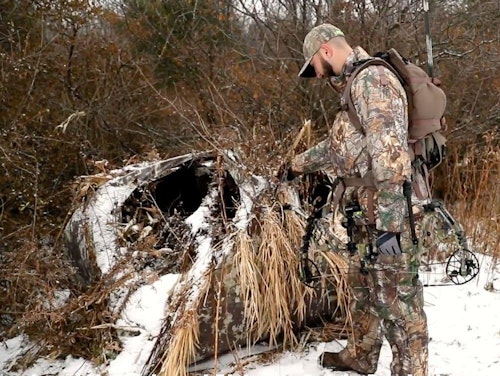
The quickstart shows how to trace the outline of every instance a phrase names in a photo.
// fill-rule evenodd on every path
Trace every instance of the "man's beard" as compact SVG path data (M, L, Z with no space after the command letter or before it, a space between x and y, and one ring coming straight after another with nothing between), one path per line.
M333 88L336 92L341 93L342 93L345 87L345 82L339 79L339 75L336 75L332 67L326 60L321 57L320 61L327 80L328 85Z
M327 77L337 76L333 70L332 66L322 57L320 57L321 61L322 69L323 67L324 76Z

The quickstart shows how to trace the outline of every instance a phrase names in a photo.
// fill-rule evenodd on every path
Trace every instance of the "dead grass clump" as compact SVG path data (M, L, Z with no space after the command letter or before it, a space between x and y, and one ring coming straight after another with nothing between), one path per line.
M500 191L497 187L500 177L500 150L498 146L498 139L494 132L483 136L483 142L466 150L464 155L456 146L452 151L450 158L452 162L447 167L446 175L451 179L450 188L445 201L451 201L454 213L462 224L468 237L471 241L473 250L500 258L500 222L499 218L500 208Z
M270 345L277 345L279 340L283 347L298 347L303 340L299 339L298 332L304 322L308 305L316 293L322 293L335 288L336 299L332 299L331 317L342 317L342 323L336 323L337 332L347 332L351 323L349 312L350 297L347 282L347 259L340 254L340 249L326 249L326 238L330 235L323 233L319 227L315 234L313 241L310 247L309 256L317 265L321 265L319 272L321 273L320 284L315 288L306 287L300 279L300 251L302 247L305 228L304 214L300 214L294 210L286 209L278 202L274 201L274 205L261 204L261 210L255 212L261 213L258 219L253 220L256 224L248 230L243 230L238 233L236 243L237 248L234 261L239 274L240 288L240 295L244 305L245 326L249 328L249 344L263 338L268 339ZM284 189L279 192L279 201L295 201ZM336 248L336 244L331 243L332 247Z
M322 283L324 286L329 285L335 286L336 290L336 306L333 310L332 316L338 316L346 319L340 332L351 331L353 322L349 308L352 298L350 289L348 285L348 262L346 257L339 253L326 250L319 250L318 253L325 261L328 267L327 269L329 272L322 276Z
M262 276L258 265L256 252L253 241L245 229L237 232L235 244L236 250L234 262L238 271L240 282L240 293L244 306L245 327L249 328L254 328L260 317L260 313L263 308L260 301L259 287ZM249 335L249 341L248 345L251 345L252 339Z
M261 240L257 250L258 263L262 278L259 288L260 297L259 301L261 305L260 314L254 323L253 329L255 329L257 339L269 335L270 346L277 345L279 336L283 335L283 345L289 344L294 345L298 342L293 330L293 307L297 307L299 316L303 316L303 310L305 306L303 302L304 286L299 279L298 272L299 262L297 250L292 245L284 229L281 214L273 210L268 210L264 215L261 221Z
M294 323L303 321L306 309L306 302L313 292L302 284L298 276L299 264L298 249L302 239L304 224L302 220L290 210L283 211L279 203L266 208L255 229L259 233L251 236L244 230L237 234L235 262L239 275L246 325L249 329L249 343L264 338L269 338L270 346L276 345L280 338L284 346L298 344L298 340L294 332L296 328Z
M195 356L195 351L198 340L198 316L194 310L189 311L184 313L180 319L181 323L176 323L175 328L168 336L170 340L168 350L163 355L160 362L161 366L157 373L158 376L171 376L169 375L183 376L187 375L187 366ZM156 371L153 368L151 372Z

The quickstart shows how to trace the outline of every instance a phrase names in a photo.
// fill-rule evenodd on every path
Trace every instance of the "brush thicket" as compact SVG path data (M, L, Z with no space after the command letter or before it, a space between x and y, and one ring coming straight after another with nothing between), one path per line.
M483 136L483 141L463 152L457 145L452 149L449 158L450 162L445 167L445 175L450 183L450 188L444 200L452 203L450 207L463 226L474 250L500 258L500 221L498 217L500 212L500 191L497 187L500 177L500 150L498 146L498 138L495 132Z

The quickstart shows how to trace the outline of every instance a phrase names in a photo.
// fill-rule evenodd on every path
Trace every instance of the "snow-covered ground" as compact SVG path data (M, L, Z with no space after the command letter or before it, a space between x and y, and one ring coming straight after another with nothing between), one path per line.
M481 267L480 276L467 284L456 286L434 286L425 288L426 311L428 319L430 337L429 350L429 376L500 376L500 267L492 270L490 257L478 256ZM154 342L154 337L159 329L158 321L162 313L162 304L177 279L174 275L162 277L154 286L146 286L135 293L131 300L126 312L127 320L118 324L125 327L139 327L141 334L137 336L123 335L124 351L108 365L106 369L97 369L84 360L68 357L62 361L38 360L32 368L21 373L6 370L15 362L15 356L25 349L27 339L18 337L0 343L0 376L46 376L50 375L73 376L137 376ZM357 375L353 372L334 372L321 368L316 361L323 350L339 351L346 341L335 341L328 343L311 343L301 352L287 352L273 356L273 360L266 364L250 362L244 366L244 374L250 376L260 376ZM376 376L390 376L389 366L391 359L390 349L385 342L382 352ZM241 370L230 364L235 358L226 356L218 360L223 364L217 375L231 374L242 375ZM493 291L488 291L484 288L487 282L493 283Z
M425 287L425 309L427 314L430 338L429 347L429 376L500 376L500 271L497 267L494 277L490 272L490 259L486 257L479 257L481 268L479 277L463 285ZM317 364L318 357L324 351L338 351L342 349L345 341L312 344L302 353L286 353L272 364L255 367L247 372L248 376L276 375L297 376L358 375L354 372L334 372L323 369ZM376 376L390 376L389 367L392 357L388 343L385 342L382 351ZM485 282L494 279L495 292L484 290Z

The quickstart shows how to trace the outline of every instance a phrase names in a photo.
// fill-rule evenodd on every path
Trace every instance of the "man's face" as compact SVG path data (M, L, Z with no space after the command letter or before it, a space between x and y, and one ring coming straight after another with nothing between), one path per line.
M321 54L319 50L314 56L310 63L313 67L315 70L317 79L318 78L325 78L333 76L335 76L335 74L332 67L330 63L325 60Z

